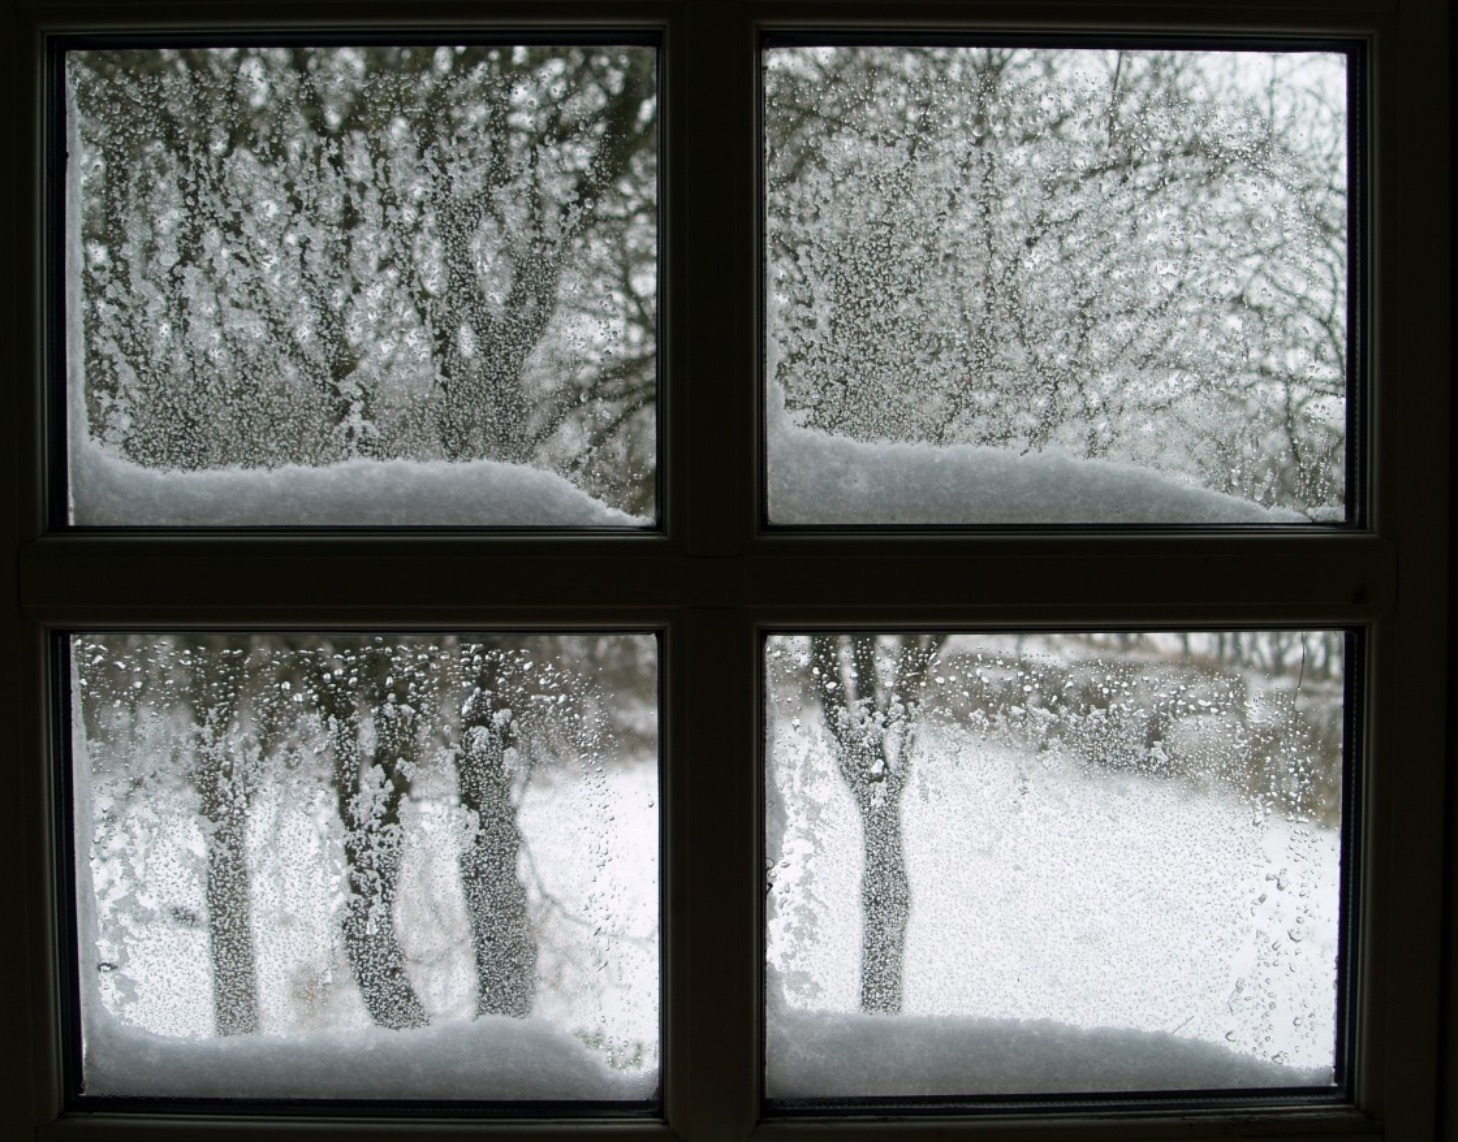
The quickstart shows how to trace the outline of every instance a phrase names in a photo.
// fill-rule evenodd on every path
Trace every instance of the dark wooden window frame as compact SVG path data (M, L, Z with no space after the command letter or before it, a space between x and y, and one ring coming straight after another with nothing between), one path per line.
M0 856L24 902L0 938L0 1040L10 1046L0 1133L19 1139L158 1139L491 1136L746 1139L959 1137L1041 1139L1276 1137L1427 1139L1458 1128L1452 916L1458 845L1444 845L1452 815L1449 646L1448 17L1444 0L1107 3L633 0L227 3L10 2L4 220L14 495L6 499L14 556L5 563L16 605L6 618L18 684L3 688L9 774ZM428 31L473 28L627 28L660 36L665 96L662 279L662 530L642 535L69 532L48 526L47 347L50 338L45 73L48 37L79 33ZM757 80L762 35L826 30L911 35L998 33L1308 37L1361 42L1368 61L1369 157L1362 360L1369 383L1362 441L1369 475L1361 527L1214 531L789 532L764 529L759 517L760 413ZM655 1120L512 1120L90 1113L66 1102L62 1069L57 779L55 634L82 629L465 629L494 627L662 631L664 1080L662 1112ZM1361 715L1362 767L1351 1091L1340 1105L1044 1108L949 1116L779 1119L765 1113L761 1077L761 729L757 681L763 632L812 627L1210 628L1328 625L1363 631L1368 665Z

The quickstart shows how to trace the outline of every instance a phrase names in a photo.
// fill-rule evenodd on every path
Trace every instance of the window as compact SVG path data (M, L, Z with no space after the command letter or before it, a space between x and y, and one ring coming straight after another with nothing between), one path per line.
M1357 691L1359 638L1330 631L969 633L944 631L777 634L766 643L767 1097L783 1113L830 1107L899 1109L1024 1097L1243 1090L1257 1100L1283 1087L1329 1098L1348 1075L1342 994L1352 899L1342 888L1350 862L1348 814L1356 765L1345 765L1344 698Z
M1087 1138L1261 1136L1428 1138L1452 1123L1453 991L1444 913L1455 880L1444 841L1448 741L1448 470L1446 13L1439 3L1211 10L1179 2L1153 11L972 5L633 3L533 6L485 2L424 11L320 3L212 11L179 4L129 11L22 2L15 6L17 97L10 103L15 416L18 687L7 690L12 766L4 858L24 891L23 920L6 929L6 1038L29 1049L0 1115L18 1138L216 1137L284 1126L296 1137L569 1132L696 1138L861 1133ZM394 532L357 516L330 530L309 517L121 528L69 515L67 423L76 423L54 369L67 354L65 260L57 255L58 197L67 177L46 133L66 102L48 67L56 37L85 37L88 50L146 46L162 35L193 36L197 49L247 42L550 42L655 44L661 70L661 198L654 230L656 423L620 450L638 476L619 507L635 520L608 528L472 530L434 519ZM1172 527L920 527L921 520L834 519L827 528L780 516L763 472L776 461L764 336L778 329L763 250L761 71L766 52L800 44L967 44L979 38L1109 48L1242 42L1346 52L1363 66L1357 196L1350 356L1368 382L1342 416L1346 453L1307 480L1305 520L1246 527L1201 518ZM272 636L354 645L378 635L399 655L427 637L495 639L498 655L541 638L652 638L658 677L662 1088L651 1110L626 1119L554 1109L532 1121L475 1108L350 1108L347 1122L283 1104L87 1106L67 1087L72 1008L65 818L72 648L87 644L157 656L189 640L252 653ZM1332 1086L1238 1082L1231 1098L1207 1093L1214 1081L1068 1100L1068 1089L940 1089L918 1104L903 1089L800 1088L764 1070L785 1039L764 1032L773 971L796 967L765 927L789 915L773 846L804 824L770 772L784 727L764 702L778 662L834 647L841 676L794 682L813 714L818 688L850 681L857 647L928 646L943 635L958 676L982 653L986 688L1005 687L1030 650L1041 656L1034 688L1070 687L1058 740L1108 757L1117 738L1146 762L1159 751L1090 684L1088 662L1156 710L1153 690L1219 705L1214 685L1178 664L1165 681L1143 681L1137 646L1187 643L1191 656L1253 631L1291 650L1305 632L1307 669L1344 662L1342 814L1351 891L1342 901L1344 968L1319 1006L1342 1031ZM1075 787L1057 774L1029 785L1028 806L1042 812ZM999 694L1005 734L1029 711L1031 704ZM806 433L804 385L782 403ZM936 678L954 727L961 694ZM254 343L238 326L229 351L245 357ZM542 455L555 464L564 439L541 438ZM1263 1034L1265 1016L1252 1013L1237 1034ZM467 361L474 334L442 347ZM1193 730L1173 715L1159 742ZM644 481L642 441L652 441L653 476Z
M1361 164L1349 128L1362 114L1362 56L1348 45L1214 40L1209 51L1176 41L1116 48L990 39L896 44L819 42L808 36L766 46L763 74L769 521L776 525L1221 523L1344 522L1361 489L1344 487L1362 367L1349 353L1350 173Z
M58 41L52 65L65 102L54 145L66 147L64 260L68 341L62 450L70 458L66 521L75 526L644 526L654 521L658 179L657 52L648 44L596 42L194 46L184 40L129 48L82 40Z

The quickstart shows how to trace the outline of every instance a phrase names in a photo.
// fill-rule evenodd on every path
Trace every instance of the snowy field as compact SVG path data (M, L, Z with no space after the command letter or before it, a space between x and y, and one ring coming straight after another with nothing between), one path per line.
M801 1098L1330 1086L1334 1063L1340 850L1332 809L1334 761L1293 728L1339 712L1340 685L1314 655L1320 633L1300 637L1301 673L1267 678L1246 667L1213 668L1203 656L1213 636L1147 636L1128 653L1059 637L956 636L902 727L900 815L911 898L899 1016L860 1013L862 826L819 707L783 674L805 639L771 640L767 1046L770 1097ZM83 728L76 733L81 923L87 1093L159 1096L651 1100L659 1086L658 829L651 707L634 745L601 757L548 753L523 784L516 816L524 841L518 864L539 956L530 1019L475 1015L473 942L457 867L464 823L448 758L437 752L416 770L400 815L403 861L394 930L430 1026L392 1031L373 1025L343 948L344 858L338 808L318 763L326 742L303 721L248 808L251 934L258 951L259 1032L218 1036L207 918L207 821L198 811L186 724L175 714L132 721L98 711L89 718L103 747L91 756ZM1256 740L1275 742L1280 777L1315 773L1282 801L1251 763ZM179 664L183 652L159 642L153 656L116 661ZM408 662L419 648L402 642L395 659Z

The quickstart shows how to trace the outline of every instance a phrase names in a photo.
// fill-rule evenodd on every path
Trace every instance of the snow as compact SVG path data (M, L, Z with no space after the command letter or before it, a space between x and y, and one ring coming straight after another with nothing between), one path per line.
M91 455L74 462L76 523L96 525L265 525L634 526L644 522L610 513L568 487L572 482L617 508L650 513L655 464L657 133L639 129L604 148L614 113L653 120L654 51L647 47L549 49L514 63L487 46L463 46L426 70L345 47L303 49L295 59L259 48L209 49L187 58L117 45L67 51L61 67L66 105L66 357L71 449L84 450L83 436L150 471L122 468ZM514 90L511 120L452 134L478 107ZM359 124L339 156L340 140L303 110L321 104ZM527 314L519 300L525 273L550 263ZM202 155L195 148L209 131L232 138L226 153ZM488 161L495 179L490 211L480 210L481 178ZM198 136L163 131L162 122L200 124ZM537 464L559 480L484 459ZM410 462L367 467L344 462L384 456Z
M450 874L455 858L442 814L420 805L410 817L399 929L414 981L434 1020L427 1028L394 1031L370 1025L342 963L318 968L319 943L328 949L334 925L318 895L330 892L327 864L268 819L276 814L266 805L258 815L279 852L262 855L255 879L264 1032L230 1037L213 1036L206 936L198 931L163 925L129 929L126 973L133 977L124 1020L93 985L83 989L84 1093L97 1096L493 1100L646 1100L655 1098L659 1080L656 858L657 836L652 813L656 768L632 764L608 772L604 788L564 780L536 789L522 809L522 822L543 887L567 913L542 916L539 969L553 982L539 989L532 1019L472 1015L470 933ZM98 922L90 870L96 858L78 841L78 905L82 930L96 948ZM635 1041L645 1048L637 1062L613 1067L608 1048ZM155 841L148 858L149 875L162 878L167 846ZM90 814L91 782L78 781L78 817ZM167 832L182 834L196 827L192 820L175 813ZM132 892L166 894L166 883L150 879ZM599 1051L584 1045L583 1033L605 1031ZM302 994L297 981L323 977L325 986ZM590 917L595 932L565 918ZM294 813L295 831L307 813Z
M542 1020L487 1016L402 1032L369 1027L346 1031L192 1039L163 1036L132 1027L103 1012L91 1012L86 1033L86 1094L99 1095L216 1098L272 1097L277 1098L530 1100L535 1099L648 1100L656 1094L657 1071L617 1072L577 1040Z
M994 447L857 441L797 425L785 410L779 386L771 386L769 417L769 516L775 524L1302 523L1307 517L1179 482L1133 465L1046 453L1023 455ZM131 463L86 437L75 447L72 462L72 523L83 526L396 526L647 527L653 521L609 507L554 473L522 465L488 461L464 462L357 459L322 467L166 471Z
M151 469L123 459L85 438L74 447L72 461L72 523L84 526L562 526L645 527L652 522L607 506L552 472L520 465L485 460L462 462L357 459L317 468L289 465L276 468L175 471Z
M771 383L768 404L769 518L775 524L1106 524L1303 523L1307 517L1286 509L1267 509L1246 500L1186 484L1131 464L1077 458L1052 452L1022 454L996 447L855 440L798 425L784 407L783 389Z
M1047 1020L982 1019L973 1017L891 1016L778 1010L769 1019L767 1096L781 1100L840 1097L1070 1094L1330 1085L1330 1069L1286 1067L1174 1035L1108 1027L1088 1028Z
M1270 523L1247 505L1199 494L1200 488L1296 509L1311 519L1345 519L1346 393L1344 136L1346 61L1340 53L1153 52L1027 48L991 55L970 47L843 46L832 48L777 47L764 54L764 257L767 356L801 424L855 439L838 446L793 433L807 461L770 446L774 523Z
M769 405L769 516L775 524L1129 524L1302 523L1307 517L1186 484L1134 465L1045 453L1023 455L994 447L857 441L797 425L784 409L782 391L772 384ZM87 437L74 447L72 462L72 523L83 526L391 526L646 527L653 521L611 508L550 471L493 461L451 462L356 459L318 468L289 465L271 469L157 470L124 460Z

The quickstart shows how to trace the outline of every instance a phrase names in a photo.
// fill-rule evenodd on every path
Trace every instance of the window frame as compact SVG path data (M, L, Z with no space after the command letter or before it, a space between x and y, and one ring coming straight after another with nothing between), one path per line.
M1458 1127L1458 997L1452 959L1458 844L1444 845L1455 802L1443 774L1452 753L1450 653L1448 311L1447 18L1443 0L1346 0L1325 6L1172 0L1162 5L986 0L715 2L704 0L425 1L406 10L379 0L137 5L11 0L13 97L2 122L14 166L5 182L15 495L5 500L15 554L5 565L16 607L6 615L19 682L2 697L21 792L4 800L0 858L23 879L24 913L0 941L7 991L0 1034L26 1051L9 1069L0 1120L17 1139L211 1139L261 1131L295 1138L489 1136L806 1140L830 1136L1076 1139L1226 1136L1421 1139ZM441 31L634 28L660 34L664 132L661 269L660 530L646 534L69 532L47 530L47 347L56 315L47 312L46 39L75 33ZM975 31L1312 37L1362 40L1369 58L1366 312L1368 502L1352 528L1229 532L994 530L957 533L771 530L760 525L761 420L758 69L762 34L837 31L912 35ZM518 1120L91 1113L66 1106L62 1087L60 909L67 907L58 866L56 633L92 629L370 629L608 628L661 631L663 1100L658 1119ZM767 1117L762 1100L762 720L758 682L764 633L807 627L1215 628L1266 625L1350 626L1366 636L1358 884L1352 1101L1342 1106L1025 1109L945 1116ZM325 573L348 564L350 579L329 583Z

